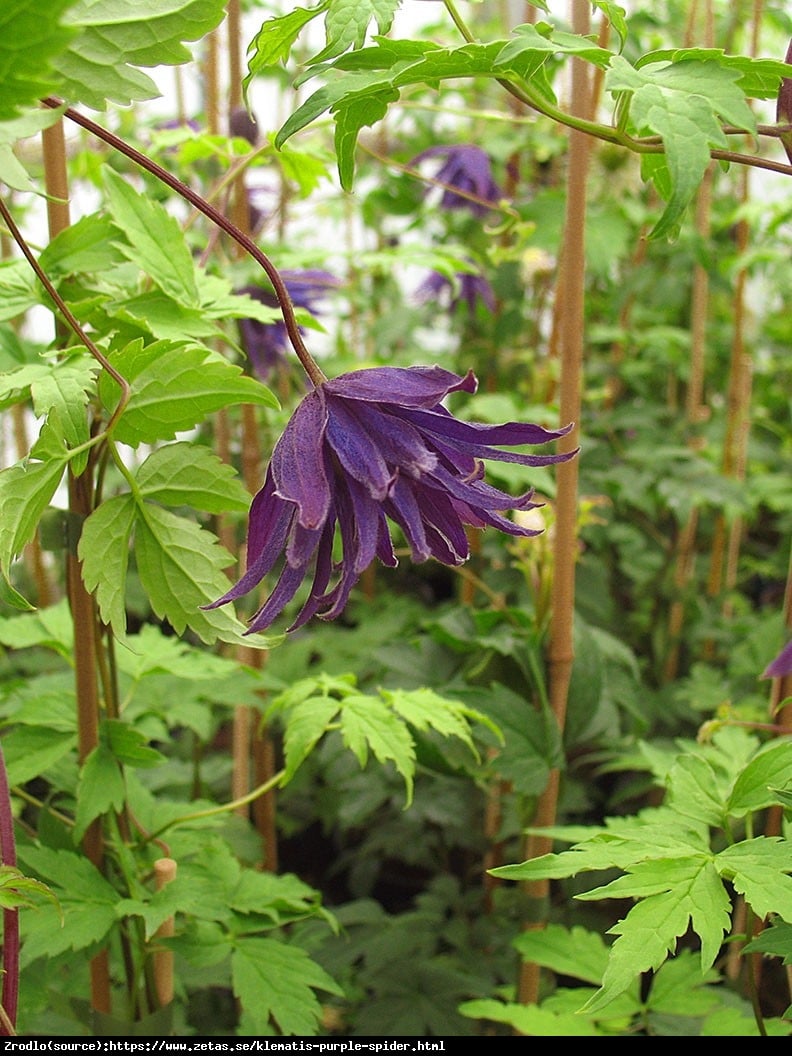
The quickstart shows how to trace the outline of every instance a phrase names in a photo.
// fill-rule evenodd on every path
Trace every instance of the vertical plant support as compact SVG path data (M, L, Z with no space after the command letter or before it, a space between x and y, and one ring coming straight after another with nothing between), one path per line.
M82 579L80 562L75 551L68 549L66 557L66 575L67 591L74 629L74 660L78 737L78 759L81 766L98 743L99 695L96 665L96 614L93 599L86 589ZM65 138L62 119L42 132L49 234L52 239L70 225ZM74 477L70 467L68 481L69 513L81 521L93 511L93 464L91 460L80 477ZM108 953L103 949L90 961L91 1003L94 1011L110 1014L111 1006ZM97 819L88 826L84 839L84 847L87 857L97 868L101 868L103 856L103 838L101 820ZM61 333L61 325L56 322L56 331Z
M559 281L565 307L560 335L560 418L563 423L574 422L576 427L559 443L559 451L574 450L579 443L585 312L584 305L586 188L590 152L588 138L581 132L571 131L569 143L566 214L562 254L563 268ZM578 459L572 459L558 465L554 545L554 574L548 659L550 705L560 732L564 729L574 650L573 643L576 559L578 543ZM585 117L590 111L590 82L587 67L576 60L572 63L571 112ZM550 774L547 788L539 799L534 823L538 828L551 825L555 822L561 773L555 767ZM525 963L522 968L519 986L519 1001L532 1004L538 999L540 970L537 964ZM528 927L541 929L546 922L549 881L539 881L527 884L527 893L539 916ZM586 0L572 0L571 8L574 33L585 35L590 29L589 6ZM546 836L531 836L527 842L526 857L531 858L548 852L553 844Z

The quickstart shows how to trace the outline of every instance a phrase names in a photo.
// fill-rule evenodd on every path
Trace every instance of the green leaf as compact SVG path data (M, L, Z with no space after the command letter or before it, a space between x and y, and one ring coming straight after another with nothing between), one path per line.
M742 817L747 813L763 809L778 801L777 793L772 789L787 780L792 772L792 742L781 742L771 746L756 756L745 768L735 782L726 809L728 814L737 817Z
M76 734L57 731L41 726L24 727L20 726L13 729L3 735L3 749L6 761L9 784L20 786L47 773L51 767L73 751L76 741Z
M472 737L470 719L486 726L502 741L502 736L496 724L483 714L456 701L448 699L427 688L412 690L381 690L383 698L401 718L420 731L433 730L445 737L452 737L463 741L478 760L479 754Z
M110 358L114 366L131 385L130 399L114 431L117 440L131 445L173 439L177 432L191 430L209 414L234 404L245 403L272 407L278 404L271 391L254 378L243 375L241 369L202 347L167 341L158 341L144 347L141 340L137 339ZM100 396L108 408L115 406L120 391L118 385L106 375L100 380Z
M108 271L123 261L125 257L115 243L117 230L110 218L99 214L90 214L82 217L59 233L49 242L39 257L39 263L47 275L54 281L76 274Z
M370 23L375 20L380 34L386 35L391 27L394 15L400 4L400 0L330 0L325 18L326 38L326 47L317 55L312 58L311 63L320 63L339 56L349 48L358 49L363 46Z
M42 514L55 493L63 475L68 455L64 449L62 457L46 461L25 460L0 472L0 571L7 576L12 561L32 538ZM52 435L51 427L46 422L40 435L47 441Z
M108 100L125 105L160 95L157 85L137 68L184 63L192 56L182 42L198 40L218 25L224 16L224 0L137 0L133 5L120 0L78 0L71 3L64 23L78 32L66 52L54 62L62 80L59 93L73 103L82 102L96 110L102 110Z
M136 264L167 294L185 307L198 307L200 303L195 274L195 264L178 221L166 211L162 205L148 196L135 190L129 182L108 167L104 171L104 183L114 223L127 239L117 245L125 256Z
M621 57L615 56L605 82L607 91L630 98L629 120L639 134L660 134L665 150L665 161L670 187L665 187L658 168L654 175L658 190L667 200L666 209L650 234L653 239L668 235L675 230L698 187L710 162L710 147L727 149L728 143L718 117L748 131L755 131L755 118L736 82L740 76L737 72L716 62L685 59L673 64L654 64L637 70Z
M788 874L792 869L792 858L789 841L773 837L759 837L729 846L717 855L716 863L720 871L745 898L760 919L774 913L787 922L792 922L792 878Z
M533 1005L506 1003L493 999L478 999L462 1003L459 1010L462 1014L471 1018L489 1020L511 1026L524 1036L547 1037L601 1036L605 1032L598 1029L592 1021L575 1013L560 1013Z
M32 307L40 302L40 296L34 285L34 275L26 260L12 260L10 261L0 261L0 314L0 320L10 320L22 314Z
M285 770L282 783L286 784L291 779L298 768L327 730L338 712L340 706L339 701L328 696L316 696L299 703L289 711L284 738L285 762Z
M73 0L4 0L0 14L0 122L13 118L24 108L32 105L58 87L57 78L52 68L53 61L67 46L74 32L63 25L62 16Z
M22 964L27 965L41 957L52 958L68 950L81 950L102 941L116 924L115 906L119 900L117 892L84 856L65 850L56 851L43 847L21 846L18 854L26 868L35 871L53 888L59 903L59 909L45 904L27 918L21 957Z
M568 976L599 986L608 962L609 949L600 935L579 926L568 929L560 925L552 923L540 931L523 931L513 942L524 961L531 962L550 969L555 973Z
M730 923L730 901L719 877L717 868L708 857L703 855L668 859L657 858L630 866L626 875L600 888L577 895L582 901L613 897L643 898L652 905L657 901L667 904L666 895L672 896L672 901L686 909L692 926L702 941L701 954L702 970L708 969L714 962ZM632 926L629 913L627 918L613 930L621 934L627 934ZM667 945L676 936L667 936ZM612 954L619 942L612 949Z
M238 941L232 956L232 976L234 993L262 1034L270 1032L270 1019L274 1020L282 1034L310 1036L316 1033L322 1010L314 991L321 990L341 996L343 992L331 977L301 948L267 938L243 938Z
M309 9L298 7L283 15L271 18L264 22L248 48L248 72L243 81L243 89L246 98L252 79L258 74L271 67L287 61L293 45L305 25L327 9L331 0L325 0L316 7Z
M181 442L159 448L148 457L135 476L142 496L168 506L185 506L213 513L228 511L246 512L250 505L250 497L231 466L224 463L204 445Z
M20 870L14 867L3 865L0 869L0 907L7 909L22 907L31 907L36 905L36 900L31 895L48 898L57 907L59 902L53 892L44 884L37 880L23 875Z
M133 767L146 768L157 765L166 758L160 752L149 746L145 735L124 721L107 719L102 721L100 728L100 737L114 757L119 763Z
M412 800L413 781L415 769L415 752L414 743L408 729L385 703L373 697L353 693L342 701L341 730L344 743L352 750L362 767L366 765L369 749L380 762L392 760L405 782L407 793L407 806Z
M668 794L669 806L680 815L713 826L721 825L724 815L724 801L718 793L718 784L714 769L707 760L697 755L683 755L678 758L671 770L668 780L669 787Z
M275 640L259 636L244 636L242 626L226 608L203 610L201 606L209 604L228 591L229 582L222 570L232 563L231 557L219 544L216 537L196 524L159 507L146 504L138 519L135 535L135 551L139 576L156 615L161 619L167 619L177 633L181 634L189 627L208 645L220 640L234 644L270 647Z
M611 52L598 46L591 39L555 29L547 23L541 22L536 24L523 24L514 29L514 38L502 47L492 63L495 72L512 71L529 80L552 55L560 53L572 55L590 62L601 68L607 68L613 56Z
M340 181L343 189L349 191L353 189L355 168L354 157L358 134L362 128L370 126L385 117L390 103L397 101L400 94L396 88L389 86L377 91L373 91L360 98L350 101L337 110L334 141Z
M77 794L77 802L73 835L76 844L81 840L92 821L111 810L120 811L125 803L125 786L122 773L117 760L109 748L104 744L100 744L88 754L81 770Z
M78 554L82 562L82 575L87 590L95 594L102 620L112 628L115 635L122 640L126 637L126 585L130 538L136 515L136 504L131 495L121 495L106 500L84 521L78 547Z

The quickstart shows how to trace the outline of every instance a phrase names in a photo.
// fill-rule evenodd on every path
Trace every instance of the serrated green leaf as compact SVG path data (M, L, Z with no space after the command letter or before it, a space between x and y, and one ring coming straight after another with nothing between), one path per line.
M330 0L325 18L326 46L321 52L312 58L311 63L323 62L339 56L350 48L359 49L364 45L370 22L375 21L380 34L386 35L391 27L394 15L400 5L400 0Z
M81 769L80 780L77 792L77 802L73 835L76 843L81 840L91 822L111 810L121 811L125 800L125 787L122 773L115 757L106 745L100 744L88 754Z
M621 57L615 56L605 82L608 91L630 98L630 122L640 134L660 134L665 150L665 161L670 187L665 187L661 178L662 168L656 169L655 185L666 200L666 209L649 236L657 239L670 234L678 225L685 210L695 194L709 164L711 147L728 148L728 143L718 118L750 131L755 130L755 117L737 83L739 73L716 62L687 59L671 64L654 64L637 70Z
M200 607L214 601L228 591L228 580L222 570L231 564L231 557L219 544L216 537L196 524L159 507L147 503L138 519L135 534L135 552L139 576L156 615L167 620L179 635L189 627L209 646L219 640L235 644L269 647L276 641L257 636L244 636L242 626L226 608L204 610Z
M301 948L266 938L245 938L239 939L232 955L232 976L234 993L261 1033L269 1032L271 1019L275 1021L282 1034L310 1036L316 1033L322 1010L314 991L320 990L340 996L343 992L333 979Z
M248 48L248 72L243 81L243 90L246 96L252 79L258 74L271 67L287 61L292 47L304 26L327 9L330 0L325 1L312 9L296 8L286 14L269 19L264 22Z
M115 439L133 445L173 439L178 432L192 429L209 414L234 404L246 403L274 407L278 402L268 388L254 378L243 375L242 370L201 347L160 340L142 348L142 342L135 341L110 358L114 365L130 384L130 398L114 432ZM105 374L100 381L100 396L108 407L114 407L119 391L117 384Z
M78 545L78 554L82 562L82 575L87 590L95 594L102 620L113 629L114 635L123 640L126 634L126 584L130 538L136 515L136 505L132 496L122 495L105 500L84 522Z
M259 915L269 918L274 927L315 915L320 908L321 894L292 874L278 875L245 868L240 875L239 882L230 898L230 905L236 912Z
M713 768L708 761L697 755L679 756L670 773L668 781L668 803L680 816L715 826L722 822L724 815L723 799L718 793L718 782Z
M35 879L26 876L18 869L12 866L2 865L0 869L0 907L5 908L31 907L37 904L34 896L48 898L57 908L58 900L48 886Z
M765 928L743 948L745 953L755 952L773 955L783 958L784 964L792 964L792 924L782 923L775 923Z
M52 68L53 61L68 45L74 31L64 26L62 16L73 0L5 0L0 11L0 121L15 118L22 108L35 105L37 100L47 95L57 87L57 78Z
M709 857L701 856L664 859L658 858L629 867L628 874L603 887L577 895L582 901L613 897L643 898L652 905L657 900L665 906L669 905L665 895L671 895L688 915L691 925L701 939L701 956L702 970L707 970L714 962L730 924L730 900L719 878L718 871ZM632 926L629 913L627 918L613 930L624 936ZM666 935L667 945L675 936Z
M53 649L66 659L73 658L73 626L68 601L64 598L55 604L23 615L0 619L0 642L12 648L21 649L37 646L42 646Z
M297 769L322 737L337 714L340 706L339 701L327 696L310 698L297 704L289 712L284 736L285 768L282 784L286 784L293 776Z
M49 242L39 257L39 263L47 275L54 281L70 275L108 271L126 258L114 243L117 238L117 230L109 217L98 214L90 214L80 218L60 232Z
M65 850L57 851L42 847L21 846L18 853L26 868L36 872L53 888L60 905L60 910L45 904L27 918L20 962L26 965L41 957L54 957L68 950L85 949L104 939L116 923L115 905L120 900L117 892L84 856Z
M415 752L414 743L405 724L399 720L385 703L373 697L353 694L343 700L340 720L342 736L346 746L352 750L362 767L366 765L369 751L382 763L392 760L405 782L408 806L412 799L413 781L415 769Z
M136 0L135 5L119 0L79 0L71 3L64 23L77 31L74 39L66 51L54 63L61 79L59 93L71 102L81 102L96 110L103 110L107 100L125 105L160 95L157 85L136 66L175 65L189 60L192 55L182 42L197 40L216 27L224 16L224 0Z
M158 202L134 189L126 180L107 167L104 171L104 182L113 221L127 241L117 244L126 257L136 264L168 295L185 307L196 308L200 303L195 274L195 265L180 225Z
M601 68L607 68L613 56L611 52L598 46L591 39L555 29L547 23L517 25L514 31L514 39L502 46L491 62L495 73L512 71L529 81L551 56L559 53L572 55L592 63Z
M747 813L763 809L778 801L777 793L773 790L775 786L788 779L792 771L792 742L781 742L771 746L756 756L745 768L735 782L726 807L726 813L736 817L742 817Z
M135 476L142 496L168 506L186 506L212 513L231 511L246 512L250 505L250 497L232 467L224 463L209 449L201 445L183 442L161 447L148 457Z
M780 60L728 54L721 49L711 48L684 48L659 50L646 53L635 63L638 69L661 62L677 63L687 61L713 63L733 73L734 79L743 93L750 98L773 99L777 97L781 80L789 75L788 65Z
M382 690L382 695L386 702L407 722L418 730L424 731L433 729L443 736L456 738L464 742L478 760L479 754L473 739L470 722L472 720L486 726L502 741L502 736L497 726L486 716L453 700L448 699L427 688L414 690Z
M471 1018L489 1020L511 1026L525 1036L565 1037L584 1036L599 1036L603 1034L592 1021L574 1013L560 1013L533 1005L501 1002L494 999L478 999L462 1003L459 1010L462 1014Z
M165 757L158 751L150 747L144 734L123 720L102 720L100 727L100 737L114 757L120 763L129 766L147 768L163 762Z
M9 320L23 314L29 309L40 302L40 296L35 287L33 272L26 260L0 261L0 316L0 320Z
M568 976L599 986L608 962L609 948L599 934L578 926L568 929L560 925L551 923L541 930L525 930L515 939L513 944L524 960L550 969L555 973Z
M13 560L33 537L40 518L56 491L65 470L67 455L63 450L61 458L55 458L51 461L23 461L0 472L0 569L6 576ZM42 436L51 428L46 422L42 430Z
M389 104L398 100L400 94L398 89L389 86L346 103L341 107L337 108L334 140L340 181L343 189L349 191L353 188L355 167L354 158L358 135L361 129L372 125L385 117Z
M792 871L792 858L789 841L772 837L759 837L732 845L720 852L715 859L719 870L745 898L760 919L775 913L787 922L792 922L792 877L786 874Z

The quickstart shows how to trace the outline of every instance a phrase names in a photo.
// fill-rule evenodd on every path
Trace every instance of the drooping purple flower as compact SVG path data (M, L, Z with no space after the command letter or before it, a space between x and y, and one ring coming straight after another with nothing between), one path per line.
M436 271L431 271L414 292L416 299L422 303L432 300L441 301L447 290L451 291L450 306L453 311L460 303L465 302L471 314L475 313L477 301L481 300L490 312L494 312L496 307L495 294L489 281L479 272L460 272L455 276L458 286L455 291L453 281L448 277Z
M463 144L457 145L430 147L413 158L410 165L414 167L426 158L445 157L445 161L432 179L445 187L439 203L445 209L467 209L476 216L484 217L491 207L486 203L496 204L503 196L492 175L490 157L481 147ZM454 187L464 194L456 193Z
M389 520L400 527L416 563L432 557L447 565L460 565L469 555L465 525L481 528L491 525L513 536L537 535L537 529L520 526L503 515L504 511L536 508L532 490L516 499L485 482L482 458L535 466L567 461L574 453L534 455L498 450L502 446L546 443L567 434L570 427L551 431L530 423L476 424L458 420L442 406L442 400L454 391L476 392L477 380L471 371L463 377L437 366L379 367L354 371L320 384L302 400L275 446L263 486L252 502L247 537L247 570L238 582L209 608L235 600L255 588L283 559L277 584L251 621L248 633L265 630L279 616L312 571L310 592L289 630L297 629L314 616L332 620L341 613L359 576L377 556L388 567L397 565ZM333 554L337 531L340 538L340 559Z
M764 678L777 678L792 675L792 641L791 639L778 655L766 668L761 677Z
M777 123L787 125L792 124L792 78L782 78L780 85L777 99L776 118ZM791 164L792 164L792 132L787 132L780 133L780 138ZM791 39L784 60L787 64L792 64L792 41Z
M284 358L284 354L290 346L285 325L281 319L271 323L264 323L256 319L244 318L239 320L239 326L241 341L256 373L262 378L267 378L271 372ZM299 271L284 270L281 274L294 306L308 310L313 314L317 313L316 303L328 288L339 286L339 280L328 272L316 269ZM274 292L255 285L242 287L238 292L248 295L263 304L275 308L279 306Z

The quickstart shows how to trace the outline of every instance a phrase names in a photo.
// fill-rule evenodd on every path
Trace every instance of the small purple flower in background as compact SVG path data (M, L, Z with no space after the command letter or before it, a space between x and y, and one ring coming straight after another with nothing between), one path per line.
M792 78L782 78L780 85L777 99L776 120L778 124L792 124ZM792 132L781 132L780 138L791 164L792 164ZM784 60L787 64L792 64L792 41L790 41Z
M764 678L777 678L792 675L792 639L782 650L779 654L766 668L761 677Z
M391 568L397 564L388 518L400 527L416 562L432 557L447 565L460 565L470 554L464 525L482 528L489 525L515 536L538 535L537 529L519 525L503 516L503 511L537 508L532 491L515 498L485 482L482 458L537 466L566 461L575 453L536 455L502 451L495 447L545 443L565 435L571 427L552 431L530 423L476 424L458 420L442 406L442 400L453 391L475 392L478 383L471 371L463 377L437 366L379 367L355 371L321 383L301 401L274 449L264 484L251 505L247 541L247 570L235 585L209 609L236 599L254 589L284 556L277 584L251 621L248 633L266 630L293 599L304 579L314 570L309 594L289 630L297 629L314 616L330 620L340 615L358 578L376 557ZM333 555L337 527L341 543L341 560L335 561Z
M428 158L445 157L445 161L432 179L445 187L440 200L441 207L448 209L466 209L480 218L486 215L490 207L487 203L494 205L504 196L492 177L490 156L482 149L473 145L433 146L415 156L409 164L413 167ZM454 188L465 193L455 193Z
M282 361L290 345L285 325L281 319L270 324L249 318L239 319L240 338L257 376L265 379ZM339 280L325 270L292 271L284 270L281 274L294 306L308 310L313 314L317 313L316 303L326 291L339 285ZM259 286L251 285L238 289L238 293L246 294L264 305L275 308L279 305L274 293Z
M490 282L479 272L460 272L455 277L458 284L458 291L454 291L454 283L452 279L433 270L415 290L415 298L422 303L432 300L440 300L447 290L451 291L450 306L453 311L461 302L465 302L471 314L475 313L477 300L481 300L490 312L494 312L496 307L495 295Z

